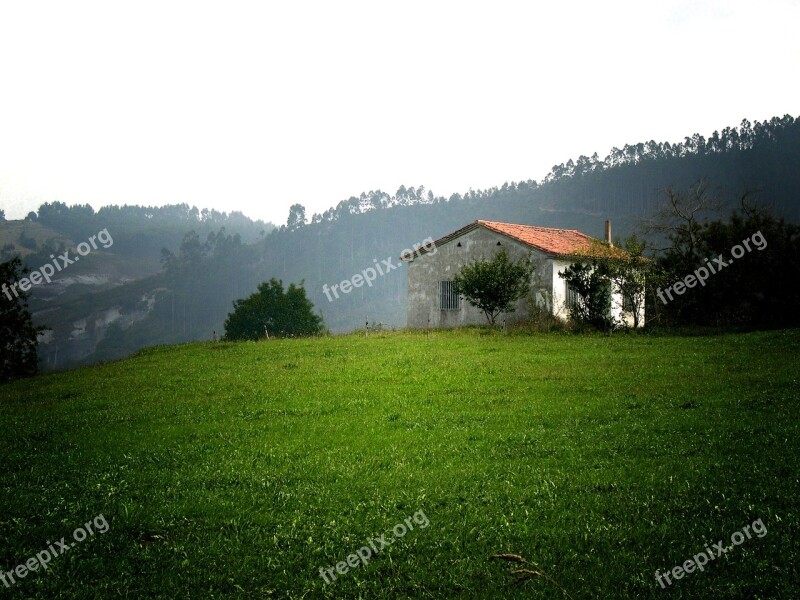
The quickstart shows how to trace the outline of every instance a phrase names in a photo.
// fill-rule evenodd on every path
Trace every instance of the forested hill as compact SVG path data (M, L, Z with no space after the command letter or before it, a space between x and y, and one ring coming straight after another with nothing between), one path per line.
M336 207L312 217L311 224L335 221L345 216L396 206L435 204L446 202L481 201L492 204L518 200L541 209L622 217L626 220L647 214L665 187L685 188L699 179L706 179L724 194L735 196L746 190L759 191L762 199L769 202L777 212L793 220L800 220L800 207L796 195L800 185L800 122L787 115L762 122L743 120L739 127L727 127L706 137L697 133L677 143L650 141L616 147L604 158L583 155L554 166L540 183L530 180L463 194L454 194L448 198L434 196L423 188L400 188L393 196L376 190L343 200Z
M479 218L575 229L600 237L605 218L612 218L616 235L625 235L662 200L665 187L683 191L701 178L731 204L745 191L758 191L756 197L788 220L800 223L800 121L787 116L762 123L745 122L706 137L696 134L679 143L650 141L614 148L605 158L582 156L553 167L541 183L531 180L444 198L418 187L402 187L392 195L377 190L352 197L307 220L302 206L293 206L287 224L251 243L242 235L186 224L197 233L186 237L181 245L172 243L163 257L164 273L57 304L58 312L40 310L36 321L55 328L41 352L45 366L51 367L123 356L142 346L210 338L213 330L219 334L233 300L251 294L259 283L274 276L287 283L304 281L308 294L332 330L346 330L361 326L367 320L398 326L405 325L406 281L405 266L391 271L374 282L329 302L321 286L337 283L391 256L395 265L401 251L429 237L436 238Z
M246 243L254 243L273 229L275 225L249 219L240 212L225 213L214 210L203 210L183 204L158 207L128 206L106 206L96 211L89 204L68 206L60 201L42 204L36 212L30 212L23 221L5 221L0 218L0 262L17 255L21 256L30 268L34 269L51 260L50 255L72 248L104 229L108 231L113 241L111 252L91 256L93 261L115 258L114 272L122 278L134 278L160 272L161 248L178 246L187 232L193 230L204 237L213 232L224 230L239 237Z

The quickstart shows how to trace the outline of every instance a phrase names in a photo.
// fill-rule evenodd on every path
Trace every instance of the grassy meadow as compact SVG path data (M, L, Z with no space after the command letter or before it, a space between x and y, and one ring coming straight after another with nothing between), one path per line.
M0 598L413 598L753 598L797 598L800 593L800 334L798 330L687 337L635 335L502 335L479 328L452 332L396 333L254 343L203 343L147 349L126 360L17 382L0 388L0 571L8 572L101 513L110 525L7 588L0 583ZM662 590L653 574L670 570L760 518L767 530ZM332 582L325 584L318 571L335 565L419 511L429 520ZM563 588L540 576L513 586L513 564L490 558L497 553L521 554Z

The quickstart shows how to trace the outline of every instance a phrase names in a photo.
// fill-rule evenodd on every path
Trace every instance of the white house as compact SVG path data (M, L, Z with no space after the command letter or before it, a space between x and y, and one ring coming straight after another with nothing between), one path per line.
M528 315L528 298L534 298L540 306L546 306L553 315L563 319L567 318L567 305L575 298L559 274L577 259L577 254L590 254L597 239L575 230L477 220L402 258L408 265L408 327L414 328L458 326L487 323L483 313L452 292L452 277L465 265L477 259L490 259L503 248L512 260L525 256L530 257L536 267L532 279L529 297L519 300L515 312L499 317L511 321L525 319ZM634 315L622 309L630 306L617 290L612 290L612 316L632 326ZM606 222L606 241L610 243L610 223ZM640 311L640 327L644 322L644 307Z

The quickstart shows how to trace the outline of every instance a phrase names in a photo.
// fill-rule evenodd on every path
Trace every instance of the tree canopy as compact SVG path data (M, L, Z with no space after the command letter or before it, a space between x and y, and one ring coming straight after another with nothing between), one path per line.
M706 274L701 285L686 285L686 290L668 301L655 299L652 293L648 296L652 301L652 311L649 305L647 310L665 325L732 325L764 327L797 326L800 320L797 309L800 304L800 227L773 216L769 210L752 202L747 192L741 195L740 207L732 212L728 220L691 221L674 214L669 216L676 224L668 234L669 246L656 257L656 263L664 273L657 284L664 289L702 270ZM672 207L671 198L673 194L668 194L668 207ZM700 198L698 203L707 204L706 200ZM711 270L712 262L717 268Z
M305 207L299 204L295 204L290 207L290 211L286 226L288 230L293 231L302 227L306 224L307 220L305 211Z
M234 301L234 310L225 321L225 340L255 340L265 337L265 328L270 336L287 337L316 335L324 329L321 317L313 313L313 305L308 299L302 283L298 286L292 283L284 293L282 281L273 278L259 285L256 292L247 298Z
M656 272L655 263L644 256L648 245L646 241L633 234L621 241L616 239L616 245L612 245L596 240L581 260L573 264L560 275L577 295L574 302L567 307L570 317L578 323L591 326L603 330L609 330L619 325L610 316L610 308L615 308L632 315L634 328L640 327L640 316L645 304L647 283ZM619 305L614 305L613 292L619 293L622 299Z
M453 279L456 293L461 295L472 305L483 311L490 325L494 324L498 314L505 312L513 312L515 302L529 293L533 264L526 258L511 262L504 248L490 260L477 260L463 267Z
M559 276L567 282L568 291L567 311L573 321L580 326L587 326L603 331L611 331L616 325L611 315L611 284L608 278L597 268L596 258L589 262L577 261L565 269ZM574 298L570 301L570 293L574 293Z

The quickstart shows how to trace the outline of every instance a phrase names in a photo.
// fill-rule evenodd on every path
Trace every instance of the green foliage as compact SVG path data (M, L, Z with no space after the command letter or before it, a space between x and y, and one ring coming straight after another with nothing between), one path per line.
M512 323L508 326L509 331L517 333L528 333L537 332L542 333L555 331L560 332L565 331L569 329L569 324L562 319L554 315L552 311L552 299L551 294L547 291L542 289L538 291L538 296L532 295L527 298L527 317L525 320Z
M4 244L0 248L0 262L4 262L18 255L18 254L13 243L9 242Z
M21 259L17 257L0 265L0 322L0 382L4 383L17 378L30 376L36 373L38 364L37 351L37 336L45 327L34 327L28 305L28 293L23 292L16 287L18 298L11 289L11 285L16 283L30 271L22 267Z
M48 238L39 242L36 250L25 257L25 263L31 270L36 270L46 263L52 262L51 255L60 254L67 250L66 243L62 240L57 240L52 238Z
M20 233L18 239L19 245L24 248L31 250L37 250L37 243L36 239L31 237L27 235L23 229Z
M234 301L234 310L225 321L225 340L255 340L265 337L265 328L270 336L285 337L295 337L316 335L322 332L323 326L322 319L313 312L313 304L308 300L302 283L297 287L293 282L284 293L282 281L273 278L258 286L257 292L245 299Z
M663 313L665 325L694 325L776 327L800 325L800 314L797 309L800 304L800 227L773 216L769 210L753 204L745 193L742 198L741 208L732 212L728 220L719 219L695 224L690 237L685 229L670 237L671 245L657 259L658 265L666 275L659 279L659 287L669 287L720 255L726 262L730 260L733 247L739 245L744 251L743 255L705 280L704 284L689 288L681 295L674 294L669 303L654 302L655 308ZM751 238L755 235L765 244L761 249ZM751 248L748 252L742 244L746 239Z
M589 327L602 331L610 331L614 329L616 324L610 313L611 309L611 282L597 267L597 262L587 262L577 261L558 274L576 293L576 299L574 303L568 304L567 309L571 319L578 325L582 327Z
M501 313L514 311L516 301L525 296L530 290L530 282L534 267L528 258L511 261L504 247L490 260L477 260L463 267L453 279L455 291L484 313L490 325L494 325L497 316Z
M305 207L299 204L295 204L290 207L290 210L286 227L289 231L293 231L306 225L306 218Z
M4 598L109 598L131 589L138 598L545 598L564 600L567 596L542 579L511 586L505 564L489 557L499 553L522 554L577 599L796 598L800 559L798 378L799 330L688 337L561 335L505 336L461 331L281 340L270 343L203 343L147 349L126 360L0 386L0 469L0 567L5 573L101 512L111 528L90 538L3 591ZM769 534L750 540L663 591L653 576L657 568L663 573L761 517ZM327 587L318 574L383 533L417 510L424 510L431 525L410 532Z
M184 204L157 207L135 206L104 206L95 212L90 205L77 205L69 206L62 202L43 203L39 208L38 214L31 212L26 220L35 221L65 235L77 244L105 227L114 237L114 253L136 256L156 257L159 249L166 246L176 248L187 231L194 230L202 237L221 229L226 229L241 236L246 241L253 242L260 238L262 230L272 229L272 225L259 221L253 221L236 211L228 213L194 207Z
M656 270L654 263L644 256L648 243L633 234L623 240L622 245L617 239L617 247L605 247L596 255L603 258L596 258L593 263L597 270L599 276L605 278L611 285L611 290L621 293L622 299L621 306L614 306L633 317L633 327L637 329L640 325L640 313L644 309L646 294L646 285L651 276L655 276ZM603 246L599 241L596 246Z
M552 167L541 183L534 180L506 183L499 187L453 194L448 198L426 194L424 186L406 188L402 185L393 195L376 189L341 201L338 205L312 217L312 223L332 222L354 214L400 206L425 205L462 201L473 206L484 202L496 206L499 201L529 201L534 198L545 204L576 211L584 208L605 214L614 213L628 215L642 211L643 189L660 189L679 182L688 184L702 176L710 177L720 183L747 177L750 183L762 185L781 209L800 217L800 210L795 201L795 191L800 183L800 174L791 160L784 160L784 153L795 157L800 149L800 121L789 114L761 122L744 119L739 126L726 127L707 136L695 133L681 141L650 141L624 144L622 148L614 147L606 157L583 155ZM740 167L744 160L748 167L745 172Z

